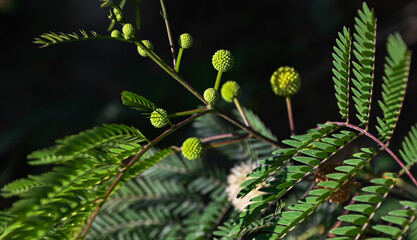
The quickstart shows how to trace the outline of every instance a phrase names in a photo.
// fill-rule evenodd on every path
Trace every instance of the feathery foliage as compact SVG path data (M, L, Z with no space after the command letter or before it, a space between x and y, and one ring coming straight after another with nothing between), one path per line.
M333 80L335 84L335 88L336 92L335 94L338 101L338 106L343 119L349 119L349 100L350 82L351 48L352 41L351 37L350 30L345 27L343 29L343 34L339 32L339 37L340 38L336 39L337 46L334 46L335 53L332 54L334 59L333 64L335 68L333 68L333 74L334 72Z
M377 118L379 126L376 127L381 136L381 140L385 141L389 141L393 134L394 129L397 123L403 103L407 84L411 59L411 52L408 50L406 45L399 34L388 36L387 49L388 56L386 57L385 70L385 74L383 78L383 94L382 92L383 101L379 101L379 105L383 111L384 117L382 118Z
M399 151L405 166L388 146L396 126L404 99L411 59L411 53L398 33L388 37L386 62L384 68L382 100L378 102L384 117L377 117L379 139L370 132L370 113L374 81L376 34L376 19L373 11L364 3L355 20L355 31L352 35L346 26L339 34L333 49L333 79L339 111L345 122L327 122L309 130L305 134L294 135L278 144L276 137L252 111L241 106L239 100L233 99L237 110L230 116L213 103L207 104L202 96L172 68L153 52L148 56L207 106L177 113L169 117L187 117L173 125L168 119L170 127L151 140L134 127L118 124L103 125L56 141L57 145L36 151L28 156L29 164L34 165L54 164L54 168L49 172L16 180L2 187L1 196L18 198L11 207L0 212L0 239L257 239L274 239L291 238L302 232L299 238L326 237L334 240L347 239L394 239L417 236L416 216L417 212L417 182L409 170L417 161L417 128L412 126ZM181 147L172 146L159 150L154 146L177 130L192 122L197 136L206 148L216 148L193 162L180 156ZM123 34L116 31L115 36L128 36L129 40L80 31L81 34L47 33L35 39L35 43L47 46L60 43L94 39L111 39L142 46L130 24ZM148 99L133 92L123 91L121 96L123 104L147 115L160 109ZM110 29L127 24L122 11L127 0L117 1L103 0L101 7L109 8ZM379 163L378 154L385 151L402 167L399 171L382 175L370 165ZM351 101L353 99L359 124L352 124L350 117L352 110ZM164 2L161 0L162 14L171 37ZM136 0L136 28L140 27L138 5ZM358 146L357 139L367 137L374 143L364 141ZM223 72L217 74L216 85L220 82ZM403 179L406 173L415 186Z

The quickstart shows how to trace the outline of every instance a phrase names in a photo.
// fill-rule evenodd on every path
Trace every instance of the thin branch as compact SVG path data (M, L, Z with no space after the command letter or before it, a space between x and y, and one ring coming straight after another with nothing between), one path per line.
M282 148L282 147L278 142L274 140L264 136L251 128L246 126L239 121L230 116L217 107L214 106L213 108L219 116L223 118L231 123L236 126L242 129L250 134L251 136L252 137L265 142L273 146L278 148Z
M294 124L293 113L292 108L291 101L290 97L286 97L286 102L288 115L290 128L291 132L291 135L295 135L295 129Z
M168 115L170 118L175 117L185 116L201 112L209 109L209 107L207 106L205 107L200 108L184 111L171 114Z
M168 19L168 17L164 1L162 0L160 0L162 11L161 13L163 18L165 22L166 28L167 33L169 42L172 55L173 61L173 68L177 67L176 66L176 59L175 48L173 43L172 36Z
M329 122L340 126L344 126L358 131L364 134L373 140L379 145L380 145L382 150L384 150L389 154L390 154L393 159L399 164L402 169L404 169L407 174L416 186L417 186L417 181L414 177L409 171L408 169L396 155L389 149L387 145L382 142L377 138L371 134L366 130L351 124L349 124L345 122Z
M241 116L244 121L245 125L248 127L250 127L250 124L247 118L246 114L245 114L243 109L238 98L234 98L233 100Z
M152 147L160 141L181 127L189 123L197 118L202 116L210 112L212 110L206 110L190 117L179 123L174 125L173 127L165 131L145 146L143 148L139 153L130 160L126 167L122 169L120 173L112 183L103 196L98 204L98 205L94 211L91 215L83 231L79 237L79 239L84 239L93 222L95 218L98 214L105 201L109 196L120 181L127 171L132 165L138 161L138 159Z

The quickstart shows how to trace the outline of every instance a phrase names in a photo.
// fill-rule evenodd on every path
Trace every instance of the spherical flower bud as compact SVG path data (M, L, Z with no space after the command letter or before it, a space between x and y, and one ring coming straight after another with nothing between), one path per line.
M212 59L212 63L215 69L222 72L225 72L230 71L234 64L234 58L230 51L226 50L219 50L213 55Z
M135 29L133 25L129 23L127 23L123 25L122 31L126 40L131 40L135 38Z
M154 49L154 47L152 43L148 40L142 40L142 43L151 51L155 50ZM147 55L145 51L139 46L137 48L138 52L141 56L146 57Z
M111 33L111 37L118 38L122 38L123 37L121 32L117 30L113 30Z
M123 12L122 13L121 9L114 8L113 10L114 14L115 15L118 22L122 22L124 21Z
M192 137L187 139L183 142L182 149L182 153L184 157L190 160L194 160L199 158L202 156L203 150L203 144L201 140L195 137Z
M152 125L157 128L161 128L167 125L169 121L168 115L166 111L164 109L158 108L151 113L150 120Z
M190 34L186 33L182 33L184 34L181 34L178 41L181 48L187 49L191 47L193 43L193 39Z
M270 78L272 88L275 94L276 94L280 96L288 96L296 94L299 90L301 85L301 80L299 74L295 69L291 67L285 66L286 67L281 67L272 74L271 79Z
M234 81L228 81L224 83L221 89L221 94L223 99L228 102L233 102L233 99L239 97L241 93L241 89L238 83Z
M205 100L206 101L211 104L214 104L218 99L218 94L216 89L212 88L207 88L209 89L206 89L203 95Z

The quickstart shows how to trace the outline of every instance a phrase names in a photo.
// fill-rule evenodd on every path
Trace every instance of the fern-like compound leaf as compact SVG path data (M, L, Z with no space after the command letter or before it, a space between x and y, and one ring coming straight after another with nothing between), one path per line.
M364 2L363 5L363 9L358 11L359 18L355 18L355 23L356 21L353 45L355 49L353 52L356 59L353 62L353 72L354 76L352 79L353 85L352 89L353 95L353 99L355 103L355 107L357 111L356 115L360 122L360 125L364 125L368 126L370 112L374 74L375 51L376 31L376 20L373 11L372 12Z
M7 215L14 217L12 222L7 223L0 235L0 239L40 239L44 238L67 239L73 238L77 229L82 226L87 218L95 208L109 185L110 180L114 178L118 173L120 165L114 163L115 161L111 155L101 152L97 152L86 158L80 158L69 160L61 165L57 166L50 172L34 177L30 177L26 180L18 180L2 189L4 196L18 195L23 198L15 202L11 208L6 211Z
M157 109L156 105L144 97L134 93L128 91L124 91L123 93L122 91L122 98L123 104L137 110L145 112L149 112L153 111Z
M385 61L383 83L382 87L383 89L382 97L383 101L378 101L384 115L383 118L377 118L379 126L376 127L381 137L379 138L383 141L389 141L392 136L400 114L404 99L406 87L407 85L411 59L411 53L398 33L388 37L387 50L388 55Z
M234 227L228 236L239 236L244 230L250 224L272 203L281 198L297 184L308 176L312 174L314 169L325 163L334 153L338 151L350 141L356 138L356 134L348 131L343 131L337 132L338 126L331 124L321 124L318 128L309 130L307 134L292 136L293 140L285 140L284 143L295 147L275 151L276 157L264 160L260 162L261 166L256 169L246 177L249 179L241 185L242 189L239 196L244 196L254 189L260 184L265 184L265 186L259 190L266 193L251 200L252 204L247 207L247 211L242 213L239 219L235 222ZM311 190L306 198L295 205L290 207L291 211L282 212L276 219L275 226L262 229L273 234L273 239L283 237L296 225L303 220L328 199L342 186L362 168L352 168L346 173L342 172L340 173L328 174L327 178L335 180L331 183L325 184L328 186L335 186L332 190L324 188ZM357 158L364 156L371 158L375 151L365 150ZM335 146L327 142L338 142L339 140L343 143Z
M400 154L402 158L406 163L406 168L411 168L411 166L417 163L417 125L413 125L408 133L408 134L404 139L402 143L402 149L400 150ZM401 174L404 170L403 168L400 173Z
M352 40L351 37L350 30L346 28L343 28L343 33L339 33L339 37L336 41L336 46L334 46L333 61L334 68L332 69L334 74L333 79L336 92L335 94L338 101L338 105L342 118L348 121L349 117L349 106L350 76L351 54L351 44Z
M100 35L93 31L88 32L84 30L79 30L79 33L74 32L72 33L63 33L61 32L57 33L53 32L45 33L34 39L33 43L42 45L40 46L42 47L46 47L52 45L63 43L67 43L72 42L88 40L97 40L101 39L114 40L116 39L120 41L127 41L127 40L119 38L114 38L110 36L106 36Z
M398 175L390 173L386 173L384 178L376 178L371 180L372 185L361 188L361 192L358 196L354 197L355 203L345 206L345 209L350 211L348 214L339 216L338 219L346 223L343 227L338 227L331 230L330 233L337 235L340 237L351 237L358 239L366 233L365 231L371 222L375 215L375 212L380 208L381 204L386 198L398 179ZM351 229L351 231L346 231L347 229ZM335 240L339 238L331 238ZM373 226L374 229L377 226ZM388 228L384 229L388 231Z
M138 143L143 142L148 140L145 137L138 129L124 125L116 124L105 125L107 124L99 127L94 127L93 129L87 130L76 135L73 135L57 141L58 145L54 152L55 155L62 156L70 156L75 157L84 154L89 153L90 150L98 149L102 150L106 150L110 148L118 146L126 142L133 142Z
M409 229L411 224L415 219L417 215L417 203L408 201L401 201L399 202L404 208L396 210L392 210L386 215L381 218L387 223L384 225L378 224L371 227L379 232L383 233L393 239L398 239L404 236ZM414 238L409 238L412 239Z

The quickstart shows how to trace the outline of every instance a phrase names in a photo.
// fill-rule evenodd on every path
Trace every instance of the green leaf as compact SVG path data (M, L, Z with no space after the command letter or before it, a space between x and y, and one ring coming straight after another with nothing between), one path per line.
M45 33L34 39L33 43L42 45L40 47L44 47L56 44L63 43L73 42L86 40L99 39L108 39L108 40L112 39L114 40L115 39L110 36L104 36L100 35L93 31L92 31L88 33L84 30L80 30L79 33L60 33L62 32L57 33L53 32Z
M129 106L134 109L145 112L149 112L153 111L157 109L156 105L144 97L134 93L128 91L124 91L123 93L122 91L122 100L124 105Z
M345 209L351 211L359 212L363 214L368 215L374 212L375 207L369 204L352 204L354 205L349 205L345 206Z
M401 235L401 230L397 228L392 226L382 225L376 225L371 227L376 230L392 236L395 238L396 238Z
M350 214L346 215L343 215L338 217L338 220L345 221L345 222L349 222L356 225L362 225L366 223L368 219L368 218L362 215L354 214Z
M331 230L330 233L338 235L353 236L359 233L360 232L360 228L353 226L348 226L346 227L341 227L334 229Z
M384 66L383 89L383 95L382 93L383 101L379 103L384 115L382 119L378 119L378 125L379 123L378 131L381 136L381 140L386 141L390 140L394 131L403 103L408 79L411 60L411 53L407 48L407 46L399 34L397 33L388 37L387 50L388 55Z

